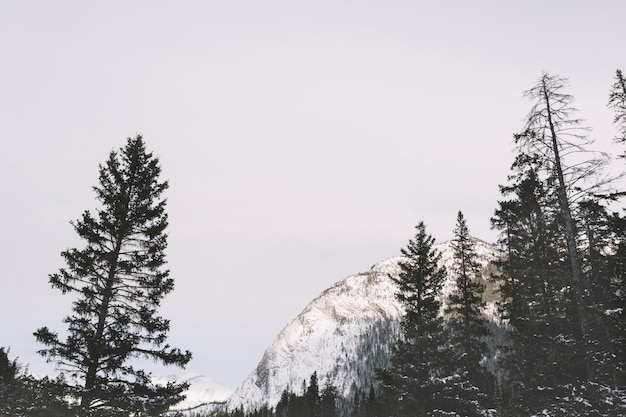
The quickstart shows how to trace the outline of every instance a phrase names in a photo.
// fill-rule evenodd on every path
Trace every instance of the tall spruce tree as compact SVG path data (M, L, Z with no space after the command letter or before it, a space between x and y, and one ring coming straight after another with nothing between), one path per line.
M626 218L616 213L609 213L606 207L598 201L588 200L579 205L585 248L583 256L583 264L589 279L590 305L594 315L593 335L597 343L594 354L594 365L597 371L598 382L610 386L626 386L626 315L622 309L626 304Z
M320 403L320 394L318 380L316 371L311 375L309 385L304 394L305 399L308 406L307 413L306 415L310 417L319 417Z
M494 405L491 401L494 390L494 378L481 364L481 360L489 355L489 349L484 339L491 334L487 326L487 322L481 311L485 304L484 299L485 285L481 282L482 276L474 247L474 243L470 235L463 213L459 210L452 243L453 261L452 273L456 279L456 288L448 297L448 304L446 310L448 319L447 323L450 330L455 354L455 361L461 372L467 373L470 383L463 393L464 400L472 402L478 401L482 409L491 409Z
M558 210L556 201L536 175L536 167L523 164L517 159L515 169L520 171L516 182L506 187L501 187L503 193L510 200L502 201L492 220L494 227L501 231L500 243L507 256L500 264L501 274L497 277L502 297L500 304L502 316L511 325L510 344L503 347L501 366L505 373L505 379L501 390L502 396L501 413L508 416L528 416L559 405L568 395L568 386L574 385L580 377L581 357L580 335L571 288L571 269L564 261L568 253L562 249L562 236L557 219Z
M602 170L608 160L605 154L591 151L588 146L594 142L586 135L589 128L583 125L583 121L575 116L577 110L572 106L574 97L564 92L567 83L567 79L543 73L534 87L525 92L525 96L532 100L532 107L527 116L523 131L514 136L518 152L535 158L539 169L537 173L555 194L559 206L561 222L565 235L573 277L581 304L584 296L582 287L584 281L579 250L576 242L578 230L573 214L573 201L598 185Z
M524 93L533 103L527 118L523 131L515 136L518 153L536 158L539 178L546 184L546 189L555 195L559 210L557 219L563 230L571 269L571 286L574 291L576 313L585 349L584 364L588 377L595 380L595 368L593 364L593 346L598 342L593 338L592 321L588 307L588 281L583 271L582 260L578 244L579 226L575 217L575 204L579 199L587 197L591 192L595 192L609 181L602 172L608 161L607 154L592 151L589 147L593 142L587 135L588 128L584 126L582 120L575 117L577 111L573 106L573 97L565 92L567 79L543 73L533 88Z
M618 134L615 139L617 143L626 143L626 79L623 75L621 69L616 70L615 82L612 87L609 97L609 107L613 109L615 113L614 119L614 123L618 130ZM619 157L626 159L626 151Z
M626 389L626 313L623 308L626 304L626 217L622 206L622 213L612 213L606 220L610 234L609 252L602 254L607 263L606 268L606 273L601 275L596 283L595 288L597 294L606 294L603 298L606 304L600 304L600 310L608 321L608 338L611 342L612 356L615 360L610 361L614 383ZM609 96L609 105L615 112L614 123L618 130L618 134L615 138L616 142L626 145L626 79L621 70L617 69L614 83ZM625 189L614 194L616 198L623 198L626 194ZM620 156L626 163L626 148Z
M321 393L320 399L319 416L322 417L340 417L337 409L337 402L338 392L337 388L328 382L327 383Z
M63 341L57 333L44 326L35 332L36 339L47 347L39 352L70 377L68 384L78 402L78 415L128 416L154 415L164 411L184 398L182 394L189 384L183 383L153 384L150 374L131 363L136 358L149 358L167 365L185 366L192 357L189 351L184 352L165 343L171 322L158 315L157 311L164 296L174 289L174 281L164 267L168 219L165 211L166 201L162 196L169 184L159 179L161 171L158 159L146 151L143 137L128 138L127 144L117 152L112 150L106 163L99 167L99 184L93 188L100 206L94 216L87 210L72 226L86 245L81 249L71 248L61 253L67 266L48 277L52 287L74 295L72 314L63 320L67 325L67 338Z
M404 257L400 264L401 272L397 278L391 277L398 287L397 298L404 306L405 314L401 322L403 337L394 348L389 368L378 372L383 393L381 402L387 414L398 416L432 416L436 415L465 416L479 415L479 410L476 404L468 404L460 395L461 389L469 384L467 376L459 373L458 368L453 362L449 336L444 326L443 318L440 314L441 303L439 299L446 274L445 267L439 265L441 254L433 248L434 240L426 231L425 223L419 222L415 236L401 252Z
M502 273L499 277L503 314L511 325L511 344L505 347L503 366L507 376L502 392L505 415L531 415L535 413L578 415L612 415L620 401L614 387L607 386L608 362L614 362L615 347L607 333L617 328L608 326L601 307L607 294L598 297L598 282L606 282L609 259L603 255L614 250L613 235L606 226L606 214L597 198L599 189L611 181L601 173L607 161L606 155L588 150L588 145L592 143L587 137L579 119L574 118L573 98L563 92L565 79L543 74L536 85L526 93L534 102L523 131L515 136L517 154L507 186L501 186L502 195L509 199L500 202L491 224L500 231L500 241L507 256L500 264Z

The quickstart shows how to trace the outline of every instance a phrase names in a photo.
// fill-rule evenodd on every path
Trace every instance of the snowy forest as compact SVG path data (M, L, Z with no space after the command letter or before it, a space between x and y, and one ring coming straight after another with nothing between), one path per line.
M149 152L142 136L129 138L125 147L111 153L100 169L99 183L93 188L100 207L94 214L88 211L71 224L85 246L61 252L66 266L48 277L53 289L74 295L71 315L62 320L67 338L45 326L33 331L42 348L38 353L57 365L57 376L37 378L11 356L8 347L0 347L0 416L198 416L241 417L525 416L626 416L626 215L623 204L626 191L621 188L626 156L626 77L617 69L614 84L608 87L607 105L614 111L615 143L620 149L617 159L594 149L594 143L570 93L567 79L544 73L526 93L532 107L514 135L514 156L509 175L499 187L501 199L495 202L490 224L499 234L497 245L503 255L492 264L491 284L497 288L499 325L505 340L497 345L497 369L484 365L494 340L493 326L481 311L485 304L485 286L478 278L480 273L468 225L462 211L458 211L453 241L453 268L443 268L426 220L418 223L412 238L402 250L401 274L393 279L398 289L396 296L404 307L400 337L388 365L376 370L376 384L349 399L349 410L338 406L338 390L330 384L320 386L315 372L297 394L286 389L276 407L263 407L253 411L218 409L212 412L170 411L184 398L187 382L153 383L150 373L137 366L133 360L140 357L181 368L191 360L191 352L168 345L169 321L157 313L162 299L175 288L165 263L168 221L164 197L169 182L161 180L159 159ZM442 285L447 275L455 278L456 287L442 304Z

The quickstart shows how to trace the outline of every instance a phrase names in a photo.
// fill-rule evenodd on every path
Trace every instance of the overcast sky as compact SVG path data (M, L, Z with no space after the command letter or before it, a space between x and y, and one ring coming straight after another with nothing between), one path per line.
M488 224L512 160L512 134L519 130L529 105L521 96L544 71L569 77L576 103L601 147L614 153L612 115L605 106L617 67L626 70L624 1L278 1L56 1L0 0L0 125L1 155L0 254L2 265L0 296L0 343L37 373L47 369L32 334L41 325L63 332L62 318L70 312L70 298L49 287L48 276L63 266L61 250L82 245L68 222L97 207L91 187L96 185L98 164L134 134L143 133L149 150L159 157L168 182L169 244L167 254L176 288L166 299L161 313L172 320L170 343L195 354L187 369L205 374L234 389L250 373L276 335L305 305L331 284L399 252L413 234L415 224L422 219L438 241L450 240L458 209L464 211L471 233L490 242L497 238ZM177 369L157 368L168 374Z

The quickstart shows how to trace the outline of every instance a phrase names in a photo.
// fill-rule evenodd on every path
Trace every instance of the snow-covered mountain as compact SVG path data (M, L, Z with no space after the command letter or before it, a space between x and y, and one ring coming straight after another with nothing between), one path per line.
M396 276L400 271L398 263L402 258L394 257L375 264L369 271L353 275L335 284L315 299L281 331L274 342L265 352L259 364L228 400L227 407L231 410L242 407L246 410L251 410L263 404L275 407L285 389L302 394L303 381L308 382L313 372L317 372L320 388L329 383L336 386L346 408L356 392L367 393L375 379L374 370L388 365L392 347L400 336L400 320L404 310L395 297L396 287L389 276ZM488 263L499 255L495 246L474 238L477 255L487 277ZM445 242L435 246L442 254L442 263L450 268L452 264L452 251L451 242ZM454 289L454 277L450 275L443 288L442 300ZM485 314L496 321L494 302L488 302Z

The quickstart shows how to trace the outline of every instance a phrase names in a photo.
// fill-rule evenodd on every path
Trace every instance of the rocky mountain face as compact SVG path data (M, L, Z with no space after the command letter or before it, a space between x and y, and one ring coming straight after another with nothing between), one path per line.
M335 284L315 299L281 331L272 345L267 348L259 364L228 400L227 407L231 410L242 407L246 410L252 410L264 404L275 407L285 389L301 394L304 381L308 382L313 372L317 372L320 389L330 383L338 389L341 409L349 409L356 393L368 393L371 386L375 385L375 370L386 366L389 362L393 346L400 336L400 320L403 314L403 308L395 297L396 287L390 277L398 276L400 269L398 263L402 258L394 257L375 264L369 271L353 275ZM488 277L489 262L498 256L498 251L494 246L475 238L475 249L483 269L483 279ZM442 254L442 263L450 268L452 264L452 252L451 241L435 245ZM495 303L489 299L493 289L488 283L486 314L492 321L497 322ZM442 302L454 288L456 282L450 273L443 289Z

